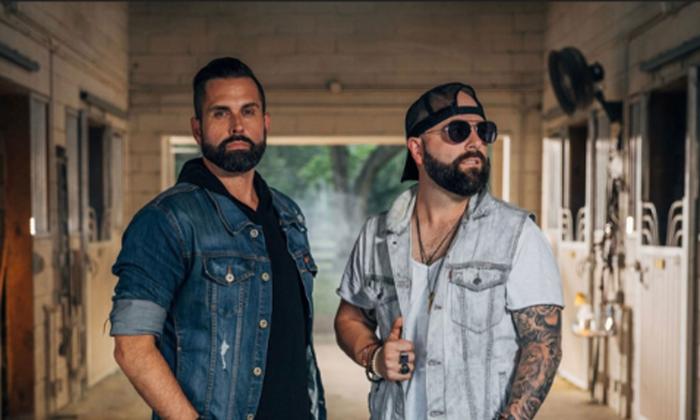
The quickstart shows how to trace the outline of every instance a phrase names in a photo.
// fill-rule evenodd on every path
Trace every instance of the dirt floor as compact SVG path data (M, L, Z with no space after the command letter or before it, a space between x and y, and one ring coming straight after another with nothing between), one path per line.
M361 368L348 359L337 346L332 336L316 336L316 350L325 386L329 420L359 420L368 418L367 401L368 383ZM90 390L82 401L67 407L56 414L55 419L102 420L115 419L150 419L150 411L137 394L123 374L117 372L102 381ZM537 420L550 420L566 418L568 420L613 420L617 419L613 411L605 407L590 403L586 392L580 390L562 379L557 378L551 392L537 416Z

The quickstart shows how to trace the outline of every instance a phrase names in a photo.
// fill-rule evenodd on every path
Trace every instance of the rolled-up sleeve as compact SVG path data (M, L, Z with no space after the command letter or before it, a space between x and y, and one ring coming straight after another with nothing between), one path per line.
M119 335L153 335L160 336L162 332L164 322L167 314L165 309L159 305L147 300L129 299L122 299L114 301L112 310L110 315L111 323L111 328L110 333L112 336Z
M550 246L546 238L539 228L529 217L525 223L517 245L512 268L506 285L507 301L507 308L512 311L535 305L554 305L563 307L562 285L558 267Z
M112 269L113 274L117 276L118 280L113 298L113 306L110 315L111 326L110 335L161 335L168 310L177 289L185 277L186 255L182 238L177 223L169 213L155 206L149 206L140 211L133 219L123 236L121 251Z

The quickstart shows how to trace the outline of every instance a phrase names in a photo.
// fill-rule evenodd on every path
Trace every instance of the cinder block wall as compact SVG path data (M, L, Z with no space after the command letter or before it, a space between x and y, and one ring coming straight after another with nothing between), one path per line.
M589 63L600 62L605 70L605 78L600 86L609 100L621 100L628 96L647 90L685 72L689 64L694 62L693 56L687 57L654 74L645 73L640 68L641 63L700 34L697 23L700 12L700 5L692 3L677 10L670 2L566 2L551 4L548 9L544 42L544 52L573 45L581 50ZM544 82L543 109L545 113L558 106L545 72ZM560 122L555 120L552 124Z
M57 343L61 343L60 330L60 311L49 321L46 313L56 310L58 291L58 273L54 266L54 256L57 234L57 199L55 146L66 144L66 110L88 109L80 99L80 90L85 89L124 109L128 107L127 7L125 3L13 2L15 10L9 5L0 9L0 37L4 43L37 61L40 66L40 71L31 73L0 59L0 74L2 78L49 101L49 160L48 165L50 233L34 239L34 260L42 262L34 274L35 416L42 419L51 411L66 404L70 398L65 358L58 355ZM88 358L86 365L89 380L93 382L114 370L111 339L101 331L110 304L109 297L114 284L113 276L107 275L88 282L85 306L87 312ZM119 235L115 235L114 241L97 245L89 249L93 264L98 267L111 266L113 255L119 244ZM125 121L107 118L113 126L124 131L128 128ZM55 322L54 334L48 334L45 327L50 322ZM71 248L78 246L73 240Z
M272 120L271 135L403 135L404 111L422 92L436 84L458 80L474 85L491 119L497 120L501 131L512 136L511 201L539 214L540 200L541 121L540 106L544 63L543 44L546 16L544 3L372 2L314 2L198 3L130 3L130 156L130 207L126 210L132 214L160 190L161 135L189 134L189 119L192 115L191 80L197 70L215 56L238 56L251 66L266 88ZM330 94L325 85L331 79L337 80L345 87L340 94Z

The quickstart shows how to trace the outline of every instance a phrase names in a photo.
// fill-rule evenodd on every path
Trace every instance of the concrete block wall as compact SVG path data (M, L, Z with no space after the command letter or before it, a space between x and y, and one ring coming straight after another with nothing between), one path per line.
M589 63L598 62L605 68L605 78L601 86L608 100L620 100L646 90L669 74L663 71L653 75L643 72L639 67L641 63L700 34L697 23L700 6L693 2L679 9L672 4L680 2L567 2L551 4L548 10L544 45L545 53L568 46L574 46L580 49ZM544 79L543 112L558 107L546 73ZM670 69L680 76L684 70L672 65ZM685 60L678 66L689 65L694 60Z
M173 5L161 3L130 3L130 147L131 161L140 163L130 168L129 179L150 179L160 174L161 136L189 134L189 119L192 115L191 80L198 69L213 58L226 55L237 56L250 65L266 88L272 120L270 135L402 135L405 109L425 90L437 84L457 80L472 84L485 104L487 115L498 122L501 131L512 137L511 201L538 213L540 205L539 169L541 157L540 106L544 62L543 45L547 7L544 3L446 2L254 2L219 3L199 2ZM128 213L132 214L159 191L160 187L150 182L132 183ZM338 80L344 86L341 94L331 94L325 87L329 80Z
M58 273L53 264L57 235L57 196L55 146L66 144L66 110L98 112L80 100L80 90L84 89L124 109L128 107L128 39L127 32L128 20L127 5L123 3L10 2L0 10L0 34L2 42L39 63L40 71L30 73L4 60L0 60L0 78L48 101L49 107L49 156L48 169L50 233L34 238L35 259L43 262L43 269L34 274L35 418L45 418L51 412L69 402L70 398L66 360L57 354L60 341L61 315L57 311ZM87 375L93 380L113 371L116 366L112 358L112 342L101 332L105 309L109 310L114 278L108 274L99 282L87 281L88 318L100 318L94 323L87 326L88 346L92 359L87 362ZM118 249L120 233L116 233L114 241L100 244L101 252L92 251L91 260L97 267L111 266L114 250ZM116 128L125 132L128 128L125 121L107 115L106 120ZM53 333L47 332L47 325L51 325ZM72 248L77 246L76 240L72 240Z

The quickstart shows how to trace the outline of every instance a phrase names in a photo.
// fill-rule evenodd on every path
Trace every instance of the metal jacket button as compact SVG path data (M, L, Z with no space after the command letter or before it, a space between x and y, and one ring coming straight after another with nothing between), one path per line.
M259 321L259 326L262 330L263 329L267 328L268 324L268 322L264 319L263 319Z
M269 281L270 277L270 276L267 272L263 272L261 276L261 279L266 282Z
M479 286L477 285L481 284L482 280L478 277L477 277L473 280L473 284Z
M253 238L257 238L259 234L259 231L256 229L251 229L250 234L251 237Z
M262 372L262 369L259 367L255 367L253 370L253 374L257 377L261 376Z
M225 276L225 280L229 283L233 282L235 279L235 277L232 272L231 266L228 266L227 269L227 273Z

